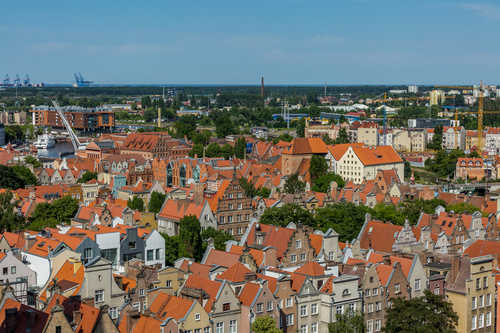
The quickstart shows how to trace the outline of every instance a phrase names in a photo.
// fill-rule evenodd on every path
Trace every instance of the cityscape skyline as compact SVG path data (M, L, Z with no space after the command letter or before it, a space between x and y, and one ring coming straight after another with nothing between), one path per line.
M91 2L75 4L58 2L53 6L33 1L4 3L7 15L0 25L4 49L0 77L30 74L33 82L68 84L74 80L73 72L81 72L87 79L99 84L215 85L222 84L259 85L262 76L266 84L283 85L310 85L395 84L479 84L480 79L486 84L497 84L499 46L489 43L490 31L494 32L500 18L500 7L492 1L460 3L422 1L418 3L398 3L394 1L315 1L250 0L246 1L219 1L207 3L200 1L169 3L147 1L139 8L131 1L121 2L119 7L112 3Z

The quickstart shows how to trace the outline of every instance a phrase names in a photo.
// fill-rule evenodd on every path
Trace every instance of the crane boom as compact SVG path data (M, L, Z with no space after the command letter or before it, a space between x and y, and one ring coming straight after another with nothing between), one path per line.
M54 105L58 114L66 128L68 132L75 151L75 153L80 148L81 144L78 139L72 128L64 115L60 107L56 101L53 101L53 105Z

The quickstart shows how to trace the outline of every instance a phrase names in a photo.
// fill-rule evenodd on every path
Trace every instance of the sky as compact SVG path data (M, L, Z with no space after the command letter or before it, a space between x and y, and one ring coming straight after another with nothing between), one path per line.
M85 78L99 84L259 84L262 76L267 84L311 84L315 85L370 84L479 84L481 79L486 84L499 84L500 56L500 5L499 1L423 0L416 1L366 0L236 0L127 1L90 0L82 1L23 0L19 1L3 1L0 25L0 77L30 74L32 82L67 84L74 80L73 72L81 72Z

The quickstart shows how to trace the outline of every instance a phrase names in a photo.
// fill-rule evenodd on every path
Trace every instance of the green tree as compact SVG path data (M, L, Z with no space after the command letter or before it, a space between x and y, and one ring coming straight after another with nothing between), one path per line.
M268 315L261 317L257 317L251 327L252 332L257 333L281 333L284 332L280 329L276 328L276 322L274 318Z
M453 309L452 303L445 300L444 295L436 295L428 290L424 290L424 297L415 297L409 300L405 298L391 298L391 306L387 309L386 320L384 331L389 333L396 332L405 332L412 333L422 332L437 333L441 332L452 333L456 332L456 326L458 323L458 315Z
M208 145L210 137L204 133L200 132L198 132L193 136L192 140L194 144L200 144L204 146Z
M448 153L443 150L439 150L435 155L434 159L427 159L425 163L425 168L430 171L437 173L441 177L448 177L453 178L454 173L456 168L456 163L459 158L465 157L465 153L459 149L453 149Z
M56 200L52 203L41 203L37 205L31 217L28 219L30 223L29 226L30 229L39 231L47 227L52 228L56 227L57 224L64 224L69 225L71 220L76 214L79 208L79 201L69 196L65 196L60 199Z
M321 110L315 103L311 103L310 105L309 103L309 108L308 112L310 117L319 117L320 115Z
M201 236L202 239L205 245L206 245L208 239L211 238L214 240L214 244L216 249L218 250L225 251L226 246L225 242L232 240L233 240L233 237L227 233L221 230L217 230L212 227L209 227L202 231Z
M338 175L334 173L326 173L318 178L314 183L312 190L318 192L325 193L329 190L331 182L334 181L337 183L337 187L342 188L345 186L345 182L340 175Z
M412 171L411 166L409 161L405 160L404 163L404 177L405 179L409 179L411 176Z
M0 194L0 231L12 231L22 229L24 228L24 220L22 216L17 213L17 207L18 201L14 199L12 192L8 191Z
M146 109L152 106L151 96L142 96L141 99L141 107L142 109Z
M160 233L161 235L165 240L165 264L169 266L173 266L175 261L180 258L179 255L179 251L180 243L179 236L168 236L170 235L164 233Z
M167 196L168 195L164 194L154 191L151 195L151 197L148 206L148 210L149 212L153 212L157 214L161 211L160 210L164 203Z
M228 135L236 133L235 132L234 126L230 119L228 115L225 114L220 116L215 120L216 129L216 133L218 138L224 138Z
M144 117L145 122L150 122L157 118L158 113L153 108L149 108L145 110L143 114L143 119Z
M24 158L24 162L25 164L29 164L33 165L33 168L40 168L42 167L42 163L35 157L31 155L29 155Z
M357 237L365 221L365 217L366 213L372 213L372 209L363 205L358 206L350 202L345 203L341 203L330 205L317 209L315 217L316 223L316 227L321 230L325 231L331 228L338 232L339 236L339 241L344 242L348 241L350 242Z
M310 178L312 183L314 184L317 179L322 176L326 174L328 170L328 165L325 158L322 156L316 155L312 155L309 168Z
M303 181L299 180L298 175L298 173L293 173L295 174L292 174L287 178L285 182L284 191L287 193L293 194L305 191L306 185Z
M477 211L478 211L484 215L488 216L489 215L483 212L477 207L469 203L461 202L462 203L457 203L449 205L446 208L447 211L452 211L458 214L463 214L467 212L471 214Z
M86 183L91 180L93 179L97 180L97 172L86 171L80 178L79 180L78 178L78 183Z
M364 321L363 313L359 310L354 313L348 312L347 311L342 314L336 314L336 321L328 324L328 329L329 333L362 333L366 332L366 325Z
M26 184L26 181L22 178L15 172L13 168L5 166L6 165L0 165L0 188L10 189L12 190L16 190L20 188L24 188Z
M179 239L180 243L179 252L179 257L185 257L192 258L199 262L202 256L202 247L201 226L200 222L196 216L191 215L189 216L185 216L179 220Z
M30 169L25 166L20 165L16 165L12 167L12 169L16 174L19 178L23 180L25 184L30 185L34 185L38 184L38 181L36 177L31 171Z
M298 123L296 129L296 131L297 137L302 138L305 136L305 132L306 120L305 118L301 118Z
M228 143L220 148L220 155L226 159L228 159L232 156L234 155L234 148Z
M345 144L349 142L348 134L346 129L343 126L339 131L337 138L335 141L335 144Z
M446 203L444 200L435 198L431 200L425 200L421 198L415 200L410 200L403 202L400 208L403 212L403 215L406 216L411 224L414 225L419 221L420 215L422 211L427 214L434 214L436 208L440 205L446 208Z
M257 194L257 190L254 186L253 183L249 182L247 178L241 177L239 180L240 184L245 191L246 196L250 198L252 198Z
M145 206L144 201L140 198L136 196L134 196L131 200L130 197L127 203L127 206L132 209L140 212L144 212L145 210Z
M220 157L221 155L221 149L220 145L215 142L211 142L207 147L205 151L206 153L206 157Z
M302 208L295 204L289 203L279 207L272 207L265 210L260 219L259 222L265 224L270 224L280 226L287 226L291 222L296 224L300 224L314 227L316 224L314 217L309 211Z
M382 203L378 203L374 208L373 213L373 217L376 219L381 220L386 222L390 222L397 225L403 225L406 217L402 211L398 210L396 206L392 205L386 205Z
M190 157L193 158L196 156L199 158L203 157L203 154L204 146L200 144L195 144L190 151L189 154Z
M269 198L270 194L271 194L271 190L265 187L261 188L258 194L260 196L264 198Z
M239 137L235 145L234 150L236 158L241 159L242 159L245 157L246 147L246 139L243 137Z
M443 128L444 127L440 125L434 128L434 134L431 143L428 144L428 148L437 151L442 150L443 129Z

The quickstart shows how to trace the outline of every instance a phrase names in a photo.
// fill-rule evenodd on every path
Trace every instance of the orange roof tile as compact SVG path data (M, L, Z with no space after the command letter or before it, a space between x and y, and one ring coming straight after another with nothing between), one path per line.
M3 235L11 247L13 248L15 247L19 249L23 249L25 245L25 239L19 234L8 232L4 232Z
M169 295L165 293L160 292L154 299L149 308L151 312L156 314L156 318L163 320L170 317L178 320L185 317L192 306L193 305L193 301L186 300L178 297Z
M251 248L249 251L252 256L255 260L259 268L262 264L264 259L264 255L263 251L256 249ZM238 246L236 245L232 245L229 252L232 253L240 255L242 254L244 247Z
M240 282L245 281L245 274L249 273L253 272L252 271L239 262L236 262L235 264L222 273L218 275L217 279L222 280L227 280L233 282Z
M210 296L209 301L205 304L204 308L207 313L210 313L213 304L216 300L216 297L222 284L219 282L211 280L207 278L203 278L191 275L187 279L185 285L187 287L201 289L203 290Z
M306 264L295 270L295 273L300 274L302 274L310 276L316 276L314 277L326 275L325 274L325 269L315 261L311 261Z
M376 267L377 274L380 282L383 286L386 286L391 275L393 270L393 267L389 266L390 265L378 264Z
M258 293L261 286L258 284L250 282L247 282L242 289L238 297L242 305L249 307L251 306Z

